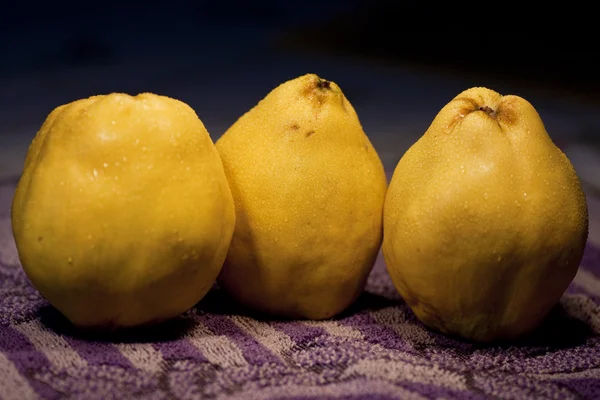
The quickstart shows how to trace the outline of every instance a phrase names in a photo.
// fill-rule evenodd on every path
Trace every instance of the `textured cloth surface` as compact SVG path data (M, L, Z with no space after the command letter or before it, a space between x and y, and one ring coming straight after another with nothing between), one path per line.
M213 290L193 310L163 326L108 340L80 336L74 332L59 314L32 287L20 266L10 228L10 204L16 180L0 182L0 398L25 400L38 398L53 399L186 399L209 398L272 399L278 398L411 399L449 398L468 399L500 398L505 399L599 399L600 393L600 251L589 244L579 272L558 306L532 336L519 343L485 346L459 341L428 330L420 324L395 292L380 256L370 277L366 292L347 313L331 321L319 322L281 322L258 320L246 316L219 290Z

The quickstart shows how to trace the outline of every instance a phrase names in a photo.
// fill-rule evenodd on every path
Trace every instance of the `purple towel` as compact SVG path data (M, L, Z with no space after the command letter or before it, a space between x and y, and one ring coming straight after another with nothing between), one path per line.
M424 328L396 294L380 257L369 280L366 292L345 316L324 322L288 322L260 321L245 316L218 290L213 290L194 309L160 328L108 341L80 337L72 331L61 316L32 287L21 269L12 237L9 212L15 181L0 183L0 399L7 399L175 399L221 398L252 399L299 398L457 399L600 399L600 250L588 245L579 273L558 306L534 335L519 344L485 346L454 340Z

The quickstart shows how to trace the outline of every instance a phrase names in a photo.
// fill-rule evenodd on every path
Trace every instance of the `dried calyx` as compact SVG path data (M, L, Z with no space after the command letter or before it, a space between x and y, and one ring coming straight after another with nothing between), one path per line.
M330 89L330 82L326 80L322 79L319 79L317 82L317 87L321 89Z
M488 114L489 116L494 117L496 116L496 110L495 110L488 106L480 106L479 109L479 111L482 111Z

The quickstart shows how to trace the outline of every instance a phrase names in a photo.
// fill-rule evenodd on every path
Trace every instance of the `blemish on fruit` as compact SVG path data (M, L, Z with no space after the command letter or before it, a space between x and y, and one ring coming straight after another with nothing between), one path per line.
M519 114L515 112L515 108L518 107L518 99L514 96L504 96L501 105L497 111L497 118L506 124L513 125L517 123L517 119Z
M310 130L306 132L305 136L308 137L314 134L315 132L314 130Z
M453 131L457 124L465 118L465 116L474 111L478 110L479 106L474 100L467 98L460 98L460 97L453 100L453 102L460 103L456 105L457 111L455 115L449 122L443 133L449 134Z
M296 123L292 123L294 124L291 124L289 128L292 130L299 130L300 128L300 126Z

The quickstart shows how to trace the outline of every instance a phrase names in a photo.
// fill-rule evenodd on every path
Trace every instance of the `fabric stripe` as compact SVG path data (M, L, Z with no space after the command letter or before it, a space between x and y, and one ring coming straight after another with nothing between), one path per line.
M395 331L398 336L412 343L424 344L431 345L435 343L435 339L420 325L407 321L405 311L397 307L399 306L391 306L370 313L376 323L389 327Z
M71 348L68 342L62 337L46 328L39 320L34 320L13 326L26 336L29 340L39 351L43 353L54 366L62 369L83 368L87 367L87 362L79 356L79 354Z
M31 342L27 338L27 337L17 330L9 326L0 326L0 353L3 353L5 357L13 363L16 369L22 376L28 380L30 386L37 394L43 398L53 399L58 397L58 393L48 386L34 378L35 372L50 368L50 362L43 353L39 352Z
M420 365L398 360L392 360L379 359L377 360L362 360L348 367L344 373L347 378L356 374L363 376L369 379L384 379L392 381L405 381L449 388L453 390L466 390L467 386L464 377L458 374L440 368L434 364Z
M235 367L241 367L249 365L244 357L242 352L236 344L223 335L217 335L210 331L211 330L199 321L196 326L189 335L186 335L186 339L190 341L192 345L199 349L209 362L213 364L218 365L224 368Z
M176 340L155 342L152 347L161 353L163 359L171 361L176 360L191 360L198 363L204 363L208 362L205 356L194 346L186 339L181 338Z
M340 324L336 321L330 320L324 321L306 321L302 324L313 327L318 327L322 329L328 334L335 337L342 338L357 339L359 340L364 338L363 334L358 330L350 326Z
M7 400L23 400L36 399L40 398L22 375L19 372L13 363L2 353L0 353L0 399Z
M565 386L567 382L556 384L549 382L543 384L539 381L531 380L526 374L510 374L494 373L494 371L489 371L489 373L473 373L472 383L479 391L488 396L484 398L523 399L549 399L572 400L577 400L582 399ZM588 398L597 398L594 396Z
M154 373L159 373L162 369L163 358L161 352L154 348L153 344L147 343L118 343L116 346L123 356L135 367L143 371Z
M552 373L542 374L528 373L527 375L531 377L536 379L549 380L559 380L580 379L585 378L600 379L600 368L595 368L591 369L568 373Z
M579 286L585 291L590 294L594 296L600 297L600 278L597 277L592 273L580 267L573 281L573 283Z
M290 322L271 322L270 325L277 330L282 332L290 338L294 342L294 346L298 346L302 347L306 342L313 340L318 337L327 333L322 327L315 324L305 324L294 321Z
M270 325L264 322L258 321L248 317L236 315L231 317L232 321L245 332L253 337L256 341L276 355L283 361L287 361L287 357L294 346L294 343L288 335L275 329Z
M377 324L372 316L366 312L362 312L340 320L340 324L347 326L360 332L369 343L381 345L384 348L402 351L412 350L412 346L397 335L395 331L388 326Z
M441 384L432 384L400 379L395 383L399 386L409 391L422 394L426 396L430 399L450 399L473 400L505 399L520 400L532 400L547 399L550 397L528 397L533 392L530 390L525 390L513 385L515 394L511 392L508 396L505 391L501 391L492 396L484 392L476 386L471 389L457 389ZM557 398L563 400L562 396Z
M360 379L328 385L324 385L314 386L289 384L280 386L262 388L258 390L248 390L236 393L232 395L225 395L220 397L221 399L236 400L264 399L283 398L344 398L344 394L352 393L356 398L371 399L380 399L384 396L391 399L416 400L424 400L429 398L408 390L389 382L383 381Z
M203 314L197 315L200 321L213 332L219 332L233 341L242 352L245 359L251 364L261 365L268 363L282 363L281 358L271 352L268 348L264 347L260 341L243 329L234 321L236 317L229 317L217 314Z
M92 341L82 338L66 337L66 342L90 365L110 365L128 368L132 367L132 365L126 357L122 355L115 345L109 342Z
M322 328L315 326L305 325L295 322L271 322L270 325L276 330L287 336L293 343L292 348L287 350L283 350L282 357L289 365L295 368L305 368L314 370L316 361L318 361L318 357L309 356L314 353L314 346L320 347L320 341L326 338L326 333Z
M580 264L580 269L583 268L592 273L597 277L600 277L600 247L600 243L595 245L588 242L584 251L583 257Z

